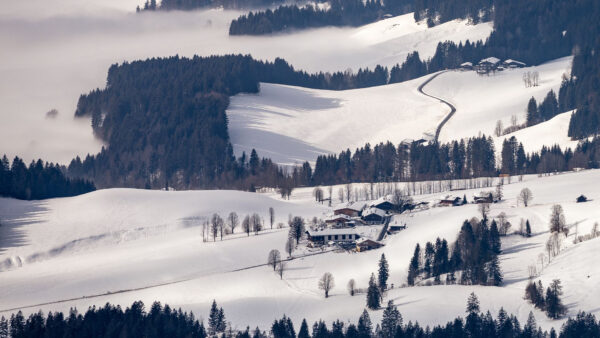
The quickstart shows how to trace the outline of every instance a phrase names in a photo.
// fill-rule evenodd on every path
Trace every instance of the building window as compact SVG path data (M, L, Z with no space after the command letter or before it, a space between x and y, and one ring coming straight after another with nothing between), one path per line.
M338 240L338 235L336 235L334 236L335 240Z
M345 240L346 239L346 235L342 235L342 238L340 239Z

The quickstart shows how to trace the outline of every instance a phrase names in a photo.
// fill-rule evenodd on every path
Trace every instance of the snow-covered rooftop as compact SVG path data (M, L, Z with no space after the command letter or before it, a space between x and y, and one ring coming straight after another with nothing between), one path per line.
M485 63L498 64L500 61L501 60L495 57L489 57L484 59L483 59L478 63Z

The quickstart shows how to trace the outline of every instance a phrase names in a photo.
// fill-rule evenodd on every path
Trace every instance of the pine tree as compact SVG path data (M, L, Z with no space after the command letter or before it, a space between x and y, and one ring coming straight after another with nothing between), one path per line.
M478 313L480 312L480 308L479 301L477 297L473 291L468 298L466 312L470 314L473 313Z
M382 292L384 292L387 288L387 282L389 275L389 266L384 254L382 254L379 262L378 279L378 284L381 291Z
M365 309L361 315L358 321L357 329L358 331L358 337L361 338L371 338L373 329L372 327L372 323L370 319L370 317L366 309Z
M396 332L396 328L398 325L402 325L402 317L393 302L393 300L389 300L386 308L383 313L383 316L381 324L381 332L383 338L393 338Z
M227 323L226 325L226 320L223 308L221 307L218 312L217 319L217 332L224 332L226 329Z
M531 232L531 226L529 220L526 220L526 237L531 237L532 233Z
M8 322L4 316L3 315L0 319L0 338L9 338L9 335Z
M537 327L537 323L533 314L534 313L530 311L527 322L524 327L523 329L523 333L522 337L525 338L533 338L535 334Z
M210 310L208 323L209 327L209 331L211 335L215 335L219 330L219 309L215 300L214 299Z
M499 231L497 225L497 223L493 220L490 227L489 237L490 239L490 246L492 251L495 255L499 255L501 252L501 243Z
M500 286L502 284L503 278L499 262L498 257L497 255L493 255L490 262L488 262L487 267L487 276L488 284L496 286Z
M310 336L308 326L306 320L307 319L303 319L300 329L298 333L298 338L310 338Z
M415 248L413 256L410 262L407 279L407 282L409 286L413 286L417 277L418 277L420 270L420 246L417 242L417 244Z
M560 280L555 279L547 289L546 292L545 305L546 303L546 312L548 316L553 319L557 319L562 317L566 312L566 307L562 303L560 296L562 296L562 287L560 284Z
M374 274L372 274L370 280L369 279L369 284L367 292L367 307L370 309L378 309L380 306L381 296L380 289L376 283Z

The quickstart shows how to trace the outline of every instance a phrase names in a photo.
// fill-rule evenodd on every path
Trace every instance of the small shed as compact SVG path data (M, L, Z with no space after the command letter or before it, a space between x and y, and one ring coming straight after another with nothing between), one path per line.
M503 61L502 65L507 69L521 68L526 67L526 64L522 62L516 60L510 59L506 59L508 60Z
M330 242L341 243L345 243L354 242L361 237L353 228L343 228L339 229L335 229L313 230L307 230L306 233L309 241L315 244L324 244Z
M459 69L464 70L473 70L473 63L469 62L463 62L459 67Z

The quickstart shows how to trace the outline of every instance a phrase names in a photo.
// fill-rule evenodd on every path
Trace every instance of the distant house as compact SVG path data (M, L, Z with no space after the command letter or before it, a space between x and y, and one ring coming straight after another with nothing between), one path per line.
M339 229L335 229L313 230L307 230L306 233L309 241L314 244L321 245L331 242L338 243L352 243L359 239L360 235L352 228L343 228Z
M459 197L451 197L449 196L444 199L443 199L437 204L440 206L458 206L462 204L462 199Z
M392 201L392 196L390 195L386 195L376 200L371 203L371 207L373 207L386 211L396 210L398 206Z
M510 59L508 59L502 62L502 66L507 69L521 68L526 67L526 64L522 62L516 60Z
M365 203L359 202L354 202L342 207L340 207L334 210L334 215L345 215L351 217L355 217L359 216L361 211L365 208Z
M490 72L495 71L500 64L500 59L499 59L495 57L489 57L484 59L483 59L475 66L475 70L476 70L478 74L487 74Z
M391 232L396 232L402 230L406 228L406 223L400 222L397 220L394 221L389 223L388 226L388 232L393 233Z
M367 209L362 212L362 220L367 224L372 225L379 224L383 223L387 214L386 211L375 207L372 207Z
M364 238L357 241L356 246L356 251L358 252L362 252L375 249L381 248L383 245L382 243L369 239Z
M330 226L339 227L347 226L350 224L348 223L353 223L351 217L347 215L343 214L339 214L331 216L329 218L325 219L325 223Z
M473 64L470 62L463 62L459 67L460 70L464 70L465 71L469 70L473 70Z
M479 196L474 196L473 200L475 201L473 202L479 204L484 203L493 203L494 201L492 193L488 193L490 194L483 194Z

